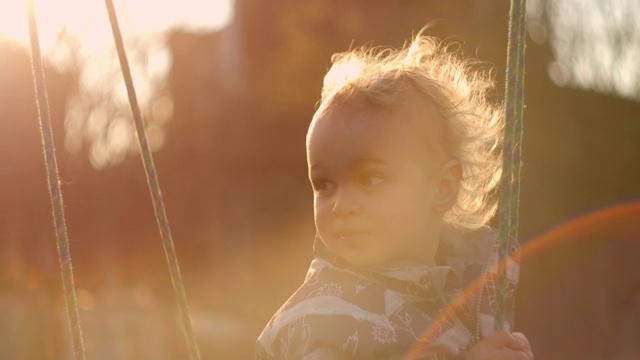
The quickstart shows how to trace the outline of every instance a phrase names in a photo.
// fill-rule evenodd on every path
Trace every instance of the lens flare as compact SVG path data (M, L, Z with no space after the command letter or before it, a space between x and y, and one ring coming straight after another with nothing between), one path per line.
M585 234L590 234L601 231L617 231L625 227L620 224L635 224L640 218L640 201L636 201L606 208L566 222L541 235L522 246L518 254L521 262L539 253L550 250L557 246L583 238ZM422 334L419 338L428 340L415 343L403 359L412 359L417 358L428 343L429 339L433 339L442 325L455 318L456 313L464 303L467 296L476 292L482 285L482 276L469 285L458 298L454 299L448 307L444 309L438 317ZM493 269L489 269L488 272L503 271L508 264L503 260Z

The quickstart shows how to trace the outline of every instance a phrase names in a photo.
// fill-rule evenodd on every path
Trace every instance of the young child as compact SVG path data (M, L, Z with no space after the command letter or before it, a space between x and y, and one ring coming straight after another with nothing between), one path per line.
M314 215L317 233L313 259L304 283L277 312L264 329L257 342L257 359L533 359L531 349L524 334L493 330L493 309L495 298L496 232L485 225L495 212L496 204L493 194L501 174L502 111L487 102L486 95L493 85L486 73L473 69L474 63L463 61L433 38L419 34L408 47L398 50L360 49L333 56L333 65L325 77L320 105L311 122L307 136L308 171L314 194ZM510 328L514 292L518 275L518 263L516 258L509 260L506 329Z

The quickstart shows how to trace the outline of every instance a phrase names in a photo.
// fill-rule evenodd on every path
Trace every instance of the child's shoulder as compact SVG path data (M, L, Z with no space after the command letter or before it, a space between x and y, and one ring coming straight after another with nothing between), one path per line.
M443 235L438 253L439 261L443 262L452 267L458 276L465 291L469 298L471 308L477 309L478 314L470 314L469 321L479 321L481 332L485 335L492 331L494 318L496 310L494 297L497 291L498 268L505 269L507 277L507 287L504 314L507 328L510 328L510 324L513 318L514 297L519 279L520 262L519 257L519 243L514 239L509 240L509 250L506 261L503 265L499 264L498 253L498 230L487 227L483 227L477 230L469 232L460 232L449 228Z
M349 358L373 358L377 356L388 358L404 353L416 343L416 336L435 326L437 333L424 334L426 341L431 341L438 337L441 350L449 354L457 354L469 343L471 334L451 319L439 319L438 315L442 305L436 298L415 303L411 300L422 293L412 286L405 290L413 294L406 297L392 285L380 279L379 274L371 274L321 257L317 257L312 262L304 283L275 314L258 339L258 352L264 359L281 358L300 358L311 351L322 350L332 351L337 350Z
M473 231L462 231L449 227L444 227L437 255L437 261L441 264L450 266L454 271L463 288L471 286L482 277L491 276L495 277L499 266L498 251L498 230L486 226ZM515 286L518 282L519 266L519 243L514 239L510 239L508 258L506 264L509 281Z
M340 348L341 344L349 344L361 323L381 323L380 314L385 314L385 288L365 275L346 268L342 268L322 258L316 258L312 262L304 282L273 316L258 339L259 352L270 354L276 358L285 356L295 357L303 354L321 344L330 348Z
M282 306L273 318L286 318L287 322L299 317L309 315L331 315L338 314L343 308L352 312L357 309L379 313L384 312L384 295L386 288L364 273L345 267L341 267L323 258L317 257L311 263L304 282L296 291Z

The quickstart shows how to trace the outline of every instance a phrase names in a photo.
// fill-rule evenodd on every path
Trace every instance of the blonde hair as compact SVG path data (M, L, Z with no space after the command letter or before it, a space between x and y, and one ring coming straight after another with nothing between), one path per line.
M502 171L502 143L504 120L502 109L489 102L487 98L494 85L490 71L482 70L478 61L462 60L450 45L446 46L433 37L422 35L422 30L413 40L409 46L405 45L402 49L375 48L365 47L333 55L332 66L325 77L318 111L315 117L321 116L347 101L358 99L376 107L389 108L400 102L409 90L416 91L431 109L435 109L442 133L440 144L446 156L458 160L462 168L461 186L456 203L444 216L445 221L456 227L469 230L476 229L487 223L495 213L497 206L496 192ZM429 114L425 114L425 122L429 118Z

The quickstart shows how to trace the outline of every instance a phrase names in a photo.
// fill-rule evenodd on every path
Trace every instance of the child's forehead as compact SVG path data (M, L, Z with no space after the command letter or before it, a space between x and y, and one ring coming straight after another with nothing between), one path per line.
M398 106L388 107L373 106L362 102L344 103L326 112L315 118L310 127L307 139L307 146L312 137L324 137L331 140L344 136L353 136L357 138L366 134L381 133L381 140L398 141L406 142L411 141L425 145L435 141L434 132L434 114L410 103L406 102L399 103ZM391 134L404 134L403 138L391 136Z
M422 141L431 142L437 140L431 136L426 136L427 134L440 133L440 120L435 108L428 103L425 99L414 91L405 92L390 103L382 105L365 96L356 96L340 101L330 102L321 106L314 116L310 125L307 140L319 123L330 122L340 122L342 126L333 126L327 127L326 131L334 132L345 131L356 125L365 127L370 126L378 126L380 122L389 127L401 127L425 135Z
M355 150L362 158L374 154L386 157L395 154L412 157L422 154L432 157L441 154L439 140L440 136L434 132L434 113L426 110L418 103L407 101L398 102L396 107L382 107L373 105L364 101L342 103L314 117L307 136L307 156L316 160L319 156L328 160L343 156L347 153L352 154Z

